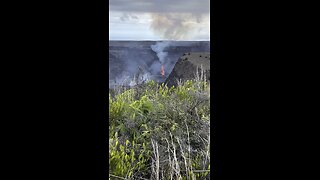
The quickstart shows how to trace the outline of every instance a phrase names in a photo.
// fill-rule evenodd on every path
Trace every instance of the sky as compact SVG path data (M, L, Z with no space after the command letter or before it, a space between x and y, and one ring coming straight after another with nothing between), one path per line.
M178 40L193 41L210 40L210 11L209 0L109 0L109 40Z

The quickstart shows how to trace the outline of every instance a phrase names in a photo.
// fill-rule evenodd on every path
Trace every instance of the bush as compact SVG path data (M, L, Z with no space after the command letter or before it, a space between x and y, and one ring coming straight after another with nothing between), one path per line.
M165 85L150 81L145 84L126 90L119 90L109 94L109 175L110 179L116 179L115 177L130 179L137 179L141 178L150 179L209 179L210 163L210 91L208 82L199 80L189 80L176 87L169 88Z

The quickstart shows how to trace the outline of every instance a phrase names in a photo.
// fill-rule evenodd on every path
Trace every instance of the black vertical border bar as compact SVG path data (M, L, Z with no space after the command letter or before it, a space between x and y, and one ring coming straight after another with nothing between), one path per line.
M224 75L223 75L225 55L224 36L225 28L223 20L224 18L224 5L222 1L211 1L210 4L210 46L210 50L212 55L210 60L211 70L211 82L210 86L211 90L211 118L212 116L211 125L211 150L212 154L211 158L213 159L211 167L211 173L212 179L223 179L224 157L224 134L223 136L224 128L224 120L225 96L224 98L225 86Z
M99 107L102 107L97 110L98 118L97 116L98 122L96 125L96 130L95 135L97 140L96 145L96 151L97 153L96 160L98 164L97 175L97 179L101 179L104 180L108 179L108 165L109 167L108 158L108 148L109 150L108 141L109 137L108 122L108 89L107 90L108 82L108 73L109 63L108 59L109 37L109 1L99 0L97 8L97 29L98 31L95 36L98 42L97 47L97 53L99 54L98 61L96 69L98 70L96 76L99 93L98 93L100 98L98 99Z

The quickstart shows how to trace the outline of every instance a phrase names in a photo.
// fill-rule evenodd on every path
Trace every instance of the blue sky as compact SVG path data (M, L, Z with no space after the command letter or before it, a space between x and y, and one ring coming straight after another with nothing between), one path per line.
M210 26L209 0L133 0L109 0L109 39L112 40L210 40L209 26Z

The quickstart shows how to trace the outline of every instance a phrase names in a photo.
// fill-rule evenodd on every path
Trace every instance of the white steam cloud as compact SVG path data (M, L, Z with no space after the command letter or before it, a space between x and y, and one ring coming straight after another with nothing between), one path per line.
M199 27L200 24L203 23L203 19L201 14L181 13L153 13L151 14L152 20L150 27L153 31L161 37L161 38L169 40L180 40L191 39L195 36L198 31Z
M164 49L169 46L171 42L167 41L162 41L164 42L156 42L156 44L152 45L151 44L151 48L156 54L157 52L157 56L159 60L162 63L160 64L164 64L167 56L169 54L166 52L164 52Z
M129 0L109 0L109 11L112 12L123 13L123 15L118 18L118 22L114 21L110 29L118 29L113 31L118 38L122 35L122 39L129 38L127 39L160 40L208 40L210 32L209 31L210 0L151 0L141 0L137 1ZM127 27L129 23L131 27ZM199 29L207 29L201 31ZM148 18L144 15L150 16ZM144 35L140 36L139 33ZM132 34L134 35L127 35Z

